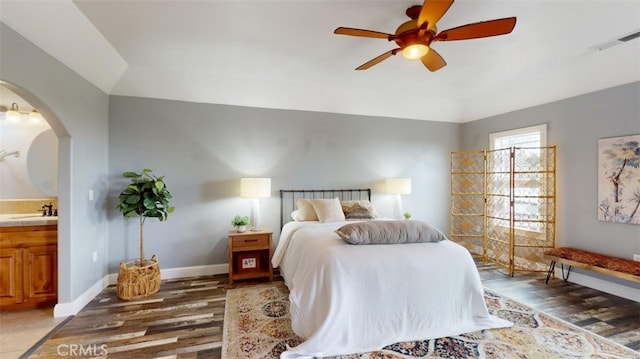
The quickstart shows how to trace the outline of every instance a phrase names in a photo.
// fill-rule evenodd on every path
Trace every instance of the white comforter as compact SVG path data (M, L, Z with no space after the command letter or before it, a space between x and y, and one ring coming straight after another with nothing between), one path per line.
M316 357L373 351L396 342L444 337L484 329L510 326L511 322L489 315L483 297L483 288L473 259L465 248L448 240L435 243L425 243L382 245L350 245L341 240L334 231L345 223L289 222L283 229L272 262L274 267L279 267L290 292L292 329L306 341L284 353L280 358Z

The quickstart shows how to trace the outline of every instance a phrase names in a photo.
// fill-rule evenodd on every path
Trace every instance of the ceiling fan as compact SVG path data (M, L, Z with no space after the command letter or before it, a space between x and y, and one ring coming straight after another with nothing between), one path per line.
M454 0L425 0L422 6L418 5L411 6L406 11L406 15L412 19L400 25L393 35L376 31L344 27L339 27L333 32L337 34L373 38L387 39L389 41L395 41L399 47L384 53L359 66L355 70L365 70L400 52L408 59L420 59L426 68L433 72L438 70L446 65L445 60L430 46L433 41L450 41L480 38L507 34L512 31L516 23L516 17L512 17L472 23L442 31L437 33L436 23L449 9Z

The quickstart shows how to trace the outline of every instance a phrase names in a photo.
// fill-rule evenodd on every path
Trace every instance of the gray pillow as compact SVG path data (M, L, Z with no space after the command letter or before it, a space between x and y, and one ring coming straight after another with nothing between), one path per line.
M405 243L436 242L448 239L440 230L424 222L415 220L382 220L378 221L370 221L351 223L344 225L335 231L345 242L352 244L398 244Z

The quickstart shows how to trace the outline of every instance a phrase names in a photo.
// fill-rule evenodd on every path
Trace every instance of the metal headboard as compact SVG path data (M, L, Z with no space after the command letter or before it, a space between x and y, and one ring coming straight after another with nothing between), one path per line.
M281 229L287 222L291 221L291 212L296 209L296 199L301 198L307 198L311 199L316 198L338 198L341 200L371 200L371 188L365 189L332 189L310 190L280 190L281 206Z

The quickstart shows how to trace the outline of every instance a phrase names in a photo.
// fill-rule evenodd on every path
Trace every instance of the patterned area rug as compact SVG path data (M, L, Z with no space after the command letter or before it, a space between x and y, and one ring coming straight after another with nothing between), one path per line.
M378 351L336 357L335 359L372 359L377 358L396 359L433 358L573 358L577 359L588 358L640 358L640 353L577 327L571 324L489 291L485 291L485 300L491 313L514 323L514 327L479 331L452 337L392 344ZM277 358L288 346L295 346L303 341L291 329L289 312L288 291L283 282L265 284L228 290L226 297L222 355L222 359L255 358Z

